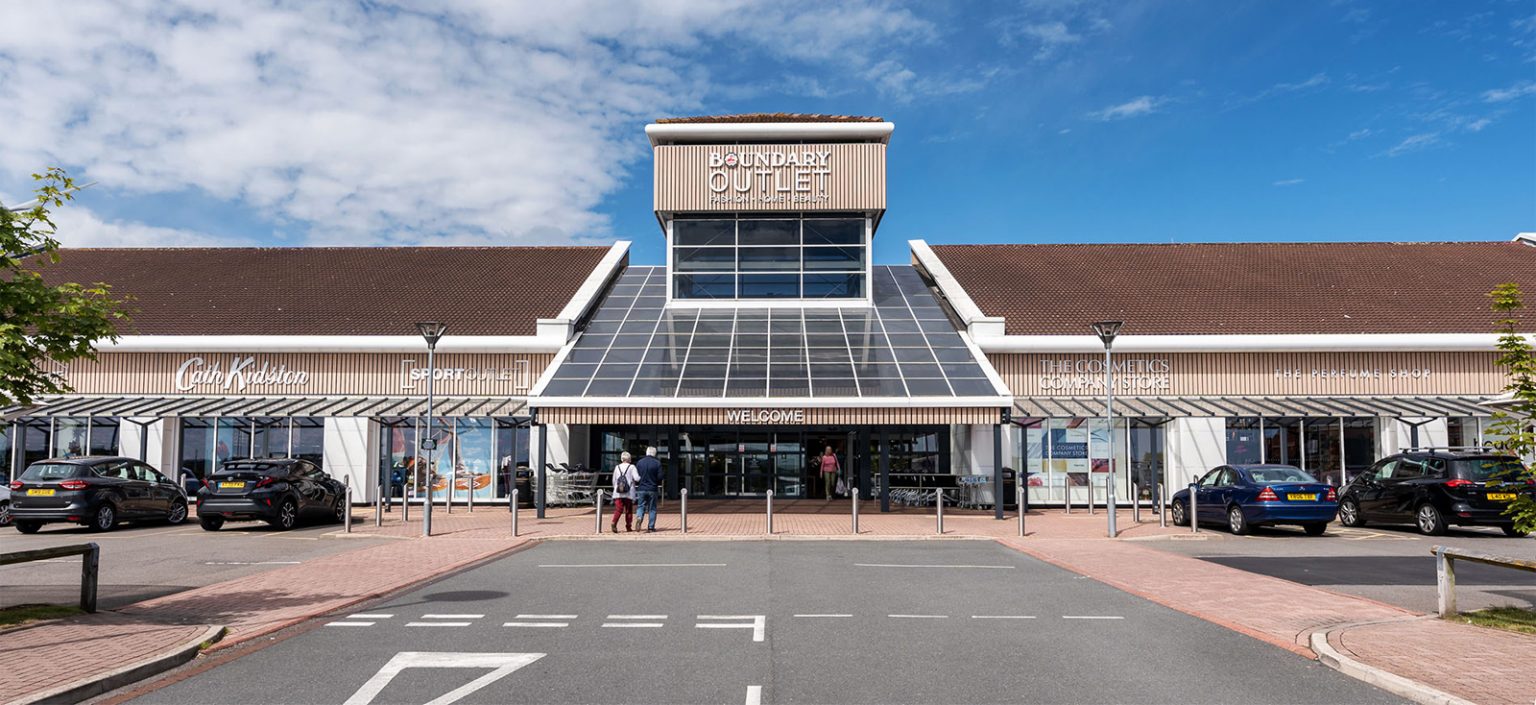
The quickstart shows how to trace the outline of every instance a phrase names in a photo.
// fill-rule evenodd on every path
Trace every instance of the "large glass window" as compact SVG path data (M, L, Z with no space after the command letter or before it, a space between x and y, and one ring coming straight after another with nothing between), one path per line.
M1260 419L1256 417L1235 417L1226 419L1226 462L1230 464L1257 464L1263 462L1263 445L1260 436Z
M1140 499L1150 501L1155 484L1163 481L1165 420L1116 417L1111 434L1102 417L1090 418L1026 418L1013 421L1020 427L1013 468L1021 470L1021 478L1028 486L1032 503L1059 503L1069 501L1078 508L1087 504L1091 487L1093 501L1097 507L1106 503L1111 461L1115 470L1117 498L1122 501L1131 496L1132 481L1138 485Z
M381 420L380 425L378 462L381 483L386 485L385 496L420 498L419 488L430 485L433 499L447 500L451 493L454 502L464 502L472 492L476 501L507 497L514 486L523 492L519 502L531 502L528 426L511 420L465 417L434 419L431 437L436 441L436 449L432 451L429 465L428 454L420 448L420 439L427 437L421 418L397 418Z
M12 465L15 453L12 439L14 426L8 424L0 425L0 472L4 472L0 477L0 482L9 482L11 478L20 474Z
M194 493L201 478L217 470L219 465L230 460L273 458L301 458L323 468L324 419L319 417L219 417L215 418L185 418L180 421L178 481Z
M776 299L781 298L832 299L863 298L867 294L866 269L868 265L867 220L860 215L843 217L792 218L781 216L745 216L735 219L679 219L672 222L672 293L676 299Z

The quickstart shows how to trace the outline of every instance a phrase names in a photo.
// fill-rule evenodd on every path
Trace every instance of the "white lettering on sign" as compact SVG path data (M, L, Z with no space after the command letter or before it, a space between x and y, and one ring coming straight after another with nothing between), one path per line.
M498 382L511 382L513 392L527 392L532 383L531 366L529 360L516 360L511 366L474 368L468 367L438 367L430 370L426 367L419 367L414 359L401 360L401 389L412 390L417 388L417 383L425 381L429 376L435 381Z
M757 409L745 408L743 409L729 409L725 410L727 423L740 424L803 424L805 419L805 409Z
M797 150L787 147L781 150L761 152L709 152L707 160L708 172L706 179L710 204L799 204L812 205L831 202L827 180L831 172L831 150Z
M1432 374L1432 368L1402 368L1356 367L1354 368L1275 368L1274 377L1278 379L1295 380L1305 379L1360 380L1379 380L1383 379L1406 380L1417 380L1428 379Z
M1049 393L1102 393L1105 384L1104 361L1096 359L1062 359L1058 360L1041 360L1040 389ZM1124 392L1165 392L1171 389L1170 362L1165 358L1120 358L1112 362L1114 390Z
M300 370L291 370L283 364L274 365L268 361L263 361L258 365L254 356L231 356L227 370L217 358L210 363L200 356L194 356L182 362L175 373L174 382L177 391L190 391L199 387L209 387L229 391L243 391L249 386L304 386L309 380L309 372Z

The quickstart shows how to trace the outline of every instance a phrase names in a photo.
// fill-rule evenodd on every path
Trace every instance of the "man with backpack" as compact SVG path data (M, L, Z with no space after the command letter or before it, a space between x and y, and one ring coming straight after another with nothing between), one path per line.
M639 519L647 521L647 532L654 532L657 514L657 503L664 477L662 466L657 457L657 448L647 447L644 455L636 465L637 471L637 479L634 484L638 507Z
M635 484L639 478L638 469L631 462L632 456L628 451L621 454L621 461L614 469L612 480L612 487L614 503L614 511L611 523L612 533L618 533L618 522L621 512L625 520L626 531L633 531L633 518L635 503Z

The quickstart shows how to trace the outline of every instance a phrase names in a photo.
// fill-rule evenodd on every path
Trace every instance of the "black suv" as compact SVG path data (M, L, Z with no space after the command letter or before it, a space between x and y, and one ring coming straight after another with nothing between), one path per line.
M292 528L307 515L342 522L348 509L344 484L332 478L311 462L299 459L261 459L224 462L215 473L205 479L204 487L197 492L198 518L204 530L217 531L227 520L260 519L283 531Z
M1390 524L1414 524L1422 534L1442 535L1449 524L1465 526L1498 526L1509 536L1522 537L1527 534L1516 529L1504 510L1519 494L1534 495L1536 491L1522 462L1517 457L1486 449L1422 449L1396 454L1378 461L1367 471L1354 478L1340 493L1339 519L1345 526L1360 527L1370 522Z
M76 457L44 460L32 463L9 487L12 498L11 512L13 523L21 533L35 533L44 523L59 522L79 523L98 531L112 530L123 520L157 520L177 525L187 517L187 496L177 484L143 462L127 457Z

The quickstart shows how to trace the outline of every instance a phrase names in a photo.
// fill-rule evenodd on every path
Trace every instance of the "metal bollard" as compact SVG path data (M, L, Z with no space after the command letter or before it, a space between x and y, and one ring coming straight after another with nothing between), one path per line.
M468 512L472 513L474 508L474 477L472 473L469 484L469 488L467 491L467 498Z
M99 569L100 548L98 544L92 542L87 544L88 550L82 557L82 565L80 603L81 609L88 613L95 613L97 609L97 600Z
M602 534L603 504L604 490L599 489L594 498L595 522L595 534Z
M1068 515L1072 514L1072 507L1070 499L1070 484L1065 474L1063 477L1063 491L1064 513Z
M382 526L382 516L384 508L384 501L385 487L381 485L379 489L375 504L375 526L378 527Z
M1131 487L1132 493L1133 517L1133 522L1139 525L1141 523L1140 512L1140 485L1137 483L1132 483Z
M1087 506L1090 515L1095 515L1095 501L1093 481L1093 477L1091 471L1086 474Z
M515 488L511 490L510 503L511 525L511 532L513 537L518 537L518 519L519 513L518 498L519 490Z
M939 535L944 534L944 525L943 521L944 517L943 489L935 489L936 511L936 528Z
M687 534L687 506L688 490L684 488L680 490L680 515L681 533Z
M851 493L851 502L852 510L851 514L852 520L852 533L855 535L859 534L859 488L853 487Z
M1189 486L1189 521L1192 533L1199 533L1198 518L1198 508L1197 483L1191 483Z
M766 524L767 532L770 536L774 533L773 526L773 491L770 489L766 491Z
M1111 478L1106 478L1106 501L1107 523L1107 533L1109 538L1116 538L1118 534L1117 521L1117 500L1115 491L1116 489L1115 484Z
M1159 527L1166 527L1166 492L1165 485L1160 482L1155 485L1156 498L1155 499L1159 517Z
M351 533L352 529L352 501L351 503L352 489L349 483L347 484L344 493L344 533Z
M1016 491L1016 505L1018 509L1018 529L1020 538L1026 536L1026 525L1027 507L1025 503L1025 490L1023 486L1019 486Z

